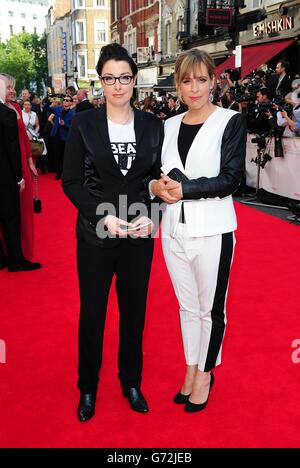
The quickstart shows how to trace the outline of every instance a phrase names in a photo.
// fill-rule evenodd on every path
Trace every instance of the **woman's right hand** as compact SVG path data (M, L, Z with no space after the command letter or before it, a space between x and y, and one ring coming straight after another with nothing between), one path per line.
M127 237L128 233L126 229L121 228L127 226L131 227L134 225L131 223L129 223L121 219L111 215L107 215L105 219L104 224L112 235L114 236Z
M22 181L18 183L19 187L19 192L21 193L25 188L25 181L23 178Z
M172 204L178 202L178 199L170 195L169 191L167 190L175 189L179 185L177 181L172 181L169 177L164 175L165 174L161 174L161 179L157 180L153 180L151 184L151 191L154 195L159 197L161 199L166 203L168 204ZM168 182L169 184L168 189L167 186Z

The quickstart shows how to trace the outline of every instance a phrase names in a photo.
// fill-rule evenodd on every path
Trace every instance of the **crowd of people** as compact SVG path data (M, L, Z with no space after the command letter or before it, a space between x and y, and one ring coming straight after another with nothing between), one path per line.
M220 82L214 97L214 101L219 105L236 110L245 115L247 123L248 132L258 134L272 132L276 132L282 136L296 137L300 136L298 129L300 124L300 79L296 78L293 82L289 75L290 64L287 61L283 60L277 63L275 71L271 69L264 70L257 70L241 80L236 70L229 70L220 76Z

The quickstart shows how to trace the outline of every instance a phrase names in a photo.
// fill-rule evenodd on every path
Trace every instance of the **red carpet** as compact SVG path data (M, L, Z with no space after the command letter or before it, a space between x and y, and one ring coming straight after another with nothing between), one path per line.
M0 364L0 447L276 447L300 447L299 419L300 415L300 365L292 362L292 341L300 338L299 291L300 229L245 206L237 205L239 221L238 241L228 300L228 327L223 353L224 363L215 373L216 380L207 409L200 414L187 414L172 402L172 397L180 388L184 372L184 362L177 313L177 305L162 257L160 242L156 240L156 252L151 281L144 344L145 352L143 390L148 400L151 412L144 416L131 411L126 400L121 395L117 375L117 327L118 315L114 290L111 295L106 328L104 362L99 389L96 416L91 422L83 425L76 421L78 394L76 387L77 347L77 325L79 310L79 300L75 264L75 237L74 233L75 211L63 194L60 185L51 176L41 177L41 195L43 202L43 214L36 216L36 259L44 264L38 272L16 273L0 272L0 340L5 340L7 351L7 364Z

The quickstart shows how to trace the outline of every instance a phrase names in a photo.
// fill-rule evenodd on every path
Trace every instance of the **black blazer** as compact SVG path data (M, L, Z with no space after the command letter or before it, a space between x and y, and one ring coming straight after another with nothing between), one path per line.
M119 207L119 197L127 195L127 207L134 203L142 203L149 204L147 182L152 178L160 178L160 159L163 136L163 126L161 120L149 113L134 109L134 125L136 137L136 157L128 173L124 176L117 165L110 145L107 121L106 106L77 114L73 120L66 145L62 183L66 194L78 210L76 233L78 238L90 244L105 247L112 247L118 244L120 239L107 238L103 239L99 238L96 233L96 224L107 215L108 211L97 215L96 211L99 204L103 203L112 204L115 208L115 215L124 219L124 213L120 213L124 206ZM129 221L135 217L126 211L125 215ZM139 243L148 239L135 239L133 243Z
M278 88L276 90L277 85L279 81L279 77L277 80L275 86L275 91L276 95L281 95L283 98L287 94L292 91L292 85L291 87L292 82L290 78L286 75L285 75L280 84Z
M76 113L87 110L89 110L93 109L93 105L87 100L83 100L85 101L80 102L77 104L75 109Z
M12 185L17 188L17 183L23 178L21 164L21 157L19 143L17 117L15 112L0 102L0 184L2 187L8 187Z

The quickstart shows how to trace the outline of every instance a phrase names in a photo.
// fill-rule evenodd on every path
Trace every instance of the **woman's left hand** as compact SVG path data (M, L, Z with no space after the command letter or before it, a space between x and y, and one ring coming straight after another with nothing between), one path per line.
M170 196L177 200L178 201L182 199L183 195L182 188L182 184L173 180L169 177L167 175L161 174L163 181L164 179L165 185L165 190L167 190Z

